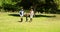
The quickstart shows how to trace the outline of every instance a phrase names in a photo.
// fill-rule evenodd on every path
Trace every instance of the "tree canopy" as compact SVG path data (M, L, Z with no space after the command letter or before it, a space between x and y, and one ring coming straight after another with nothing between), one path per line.
M40 13L45 12L47 13L52 12L50 13L57 12L55 11L59 9L59 4L56 2L60 0L0 0L0 4L1 2L0 7L2 7L2 9L10 11L9 10L15 11L18 10L20 10L20 7L23 7L25 9L30 9L31 7L35 10L34 11L42 12Z

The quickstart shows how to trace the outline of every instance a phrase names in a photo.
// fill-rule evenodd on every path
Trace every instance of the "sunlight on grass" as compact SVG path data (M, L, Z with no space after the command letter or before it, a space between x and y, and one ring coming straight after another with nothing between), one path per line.
M9 14L19 14L17 13L0 13L0 32L60 32L60 15L58 14L56 14L56 17L49 17L51 18L47 17L34 17L32 22L25 22L25 18L24 16L24 21L22 22L17 22L20 21L20 17L13 16L9 16Z

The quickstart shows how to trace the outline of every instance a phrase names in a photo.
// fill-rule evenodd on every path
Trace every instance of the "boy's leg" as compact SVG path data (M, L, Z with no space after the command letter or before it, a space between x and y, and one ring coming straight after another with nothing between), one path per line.
M23 17L21 17L21 23L23 21Z
M23 20L23 18L21 18L21 23Z
M28 16L26 16L26 21L28 21Z

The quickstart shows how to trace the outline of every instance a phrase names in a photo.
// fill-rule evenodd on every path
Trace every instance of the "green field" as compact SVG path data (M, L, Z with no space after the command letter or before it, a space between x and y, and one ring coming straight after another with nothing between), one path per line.
M0 12L0 32L60 32L60 14L41 14L39 18L39 16L35 17L34 17L32 22L25 22L25 18L24 16L24 21L22 22L18 22L20 21L20 17L17 15L14 16L13 14L19 14L17 13L9 13L3 12L5 13L1 12L3 13ZM52 17L55 16L57 17ZM11 16L11 14L12 14L12 15ZM45 16L44 17L44 15L45 15Z

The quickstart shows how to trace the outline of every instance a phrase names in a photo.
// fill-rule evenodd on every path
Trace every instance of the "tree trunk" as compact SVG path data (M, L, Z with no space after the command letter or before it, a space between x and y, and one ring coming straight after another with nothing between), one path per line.
M35 16L37 4L35 5L33 5L34 12L34 16Z

